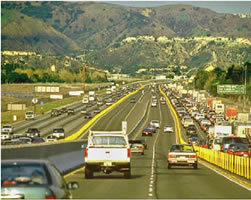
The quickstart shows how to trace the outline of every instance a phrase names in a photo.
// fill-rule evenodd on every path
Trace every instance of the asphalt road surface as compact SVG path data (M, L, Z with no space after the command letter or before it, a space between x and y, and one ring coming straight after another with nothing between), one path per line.
M154 198L177 199L251 199L251 191L248 190L220 175L200 163L198 169L194 169L191 167L174 167L171 169L167 169L167 155L171 145L176 143L176 138L175 133L164 133L162 128L166 125L176 126L174 120L167 105L162 105L158 103L157 107L149 107L146 121L134 136L129 136L132 138L134 137L141 138L141 130L148 125L153 118L161 121L161 128L157 130L157 133L152 136L145 136L148 147L145 151L145 155L133 154L131 161L132 177L129 179L125 179L122 173L110 173L112 174L94 173L94 179L84 179L84 167L66 176L66 181L78 181L80 186L77 190L72 190L73 198L80 199L125 199ZM152 95L150 90L146 89L143 98L138 93L136 105L127 100L114 109L101 119L93 126L92 130L121 130L121 122L127 117L129 127L132 127L140 117Z

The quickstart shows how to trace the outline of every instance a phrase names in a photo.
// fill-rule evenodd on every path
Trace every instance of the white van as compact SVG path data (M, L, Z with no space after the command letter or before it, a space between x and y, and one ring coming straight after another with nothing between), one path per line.
M223 114L224 112L225 107L224 104L216 104L215 107L215 113L219 114L219 113Z

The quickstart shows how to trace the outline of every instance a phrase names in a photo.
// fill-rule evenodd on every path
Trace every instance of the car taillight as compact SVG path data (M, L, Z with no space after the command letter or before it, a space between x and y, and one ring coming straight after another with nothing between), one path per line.
M88 157L88 148L86 148L84 154L85 157Z
M15 185L16 183L16 181L12 181L6 180L4 182L3 180L3 185Z
M221 149L223 152L224 146L224 145L221 145Z
M233 149L228 149L228 153L231 154L233 153Z
M130 148L128 148L127 151L127 157L130 157Z
M176 158L176 155L169 154L168 157L169 158Z
M196 158L196 155L189 155L189 158Z
M45 196L44 199L55 199L57 198L53 195L49 195L51 196Z

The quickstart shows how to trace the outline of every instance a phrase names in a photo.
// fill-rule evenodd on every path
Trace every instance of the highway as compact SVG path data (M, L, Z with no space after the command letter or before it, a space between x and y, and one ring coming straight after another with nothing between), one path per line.
M145 137L148 147L144 155L133 154L131 162L132 171L132 175L131 179L125 179L122 173L112 173L107 175L102 173L95 173L93 179L84 179L84 168L81 168L65 176L67 181L78 181L80 186L78 190L73 190L73 198L80 199L104 199L153 198L178 199L185 199L189 198L194 199L251 199L251 191L231 181L200 163L198 170L191 167L175 167L171 169L167 169L167 155L171 145L176 143L176 137L174 133L164 133L162 128L166 125L170 125L175 126L175 122L168 106L158 103L158 107L149 107L146 120L142 127L139 128L135 135L128 137L133 138L142 138L141 133L142 129L148 125L152 119L160 120L161 124L161 128L157 130L157 133L152 136ZM135 95L137 102L135 105L127 100L123 102L117 107L108 113L93 126L91 130L121 130L121 122L127 118L129 130L142 114L143 110L147 107L149 99L151 102L151 91L145 88L145 93L143 97L139 94Z

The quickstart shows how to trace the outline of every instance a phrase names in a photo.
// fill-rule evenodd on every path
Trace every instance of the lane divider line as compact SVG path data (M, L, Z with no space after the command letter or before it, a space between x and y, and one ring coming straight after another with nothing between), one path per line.
M125 121L127 121L128 118L130 114L131 114L138 103L138 101L141 99L139 99L134 105L130 111L129 111L124 120ZM141 97L140 98L143 96L141 94Z
M86 169L84 168L86 167L82 167L80 168L79 168L65 175L64 174L64 178L66 178L73 175L79 171Z
M157 198L157 191L154 191L154 187L153 183L157 184L156 183L156 158L155 160L156 152L155 154L156 150L156 144L161 131L160 132L161 125L159 129L157 132L157 133L153 146L153 154L152 159L151 174L149 190L150 191L148 195L149 196L153 196L154 193L156 198ZM159 111L160 115L160 124L162 124L162 114L160 106L160 103L158 102Z
M249 185L250 184L243 184L243 182L238 177L234 178L236 180L233 180L233 176L230 175L226 173L227 174L223 174L223 171L218 168L213 168L211 164L201 160L200 158L199 163L200 163L204 165L206 167L214 171L218 174L226 178L232 182L233 182L250 191L251 191L251 186L249 187ZM165 97L168 102L168 103L171 108L172 112L174 112L175 118L177 120L178 120L178 118L176 112L171 104L169 99L165 93L162 90L159 85L159 88L161 92ZM182 144L186 144L186 143L183 139L181 132L181 130L179 129L178 132L181 143ZM178 126L179 127L179 121L177 121Z
M81 136L95 121L106 113L119 104L130 96L137 93L139 91L145 87L145 85L142 86L135 91L123 97L119 100L95 116L90 120L81 128L76 132L70 136L66 138L65 137L65 141L68 141L75 140Z

